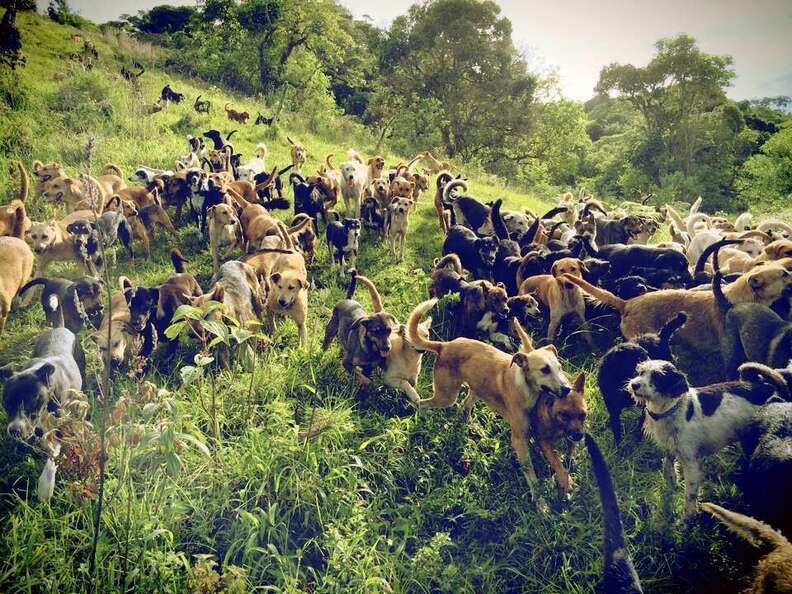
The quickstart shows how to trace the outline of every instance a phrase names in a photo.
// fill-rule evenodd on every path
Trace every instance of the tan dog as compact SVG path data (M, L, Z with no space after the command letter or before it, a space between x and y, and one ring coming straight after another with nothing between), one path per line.
M31 227L25 238L37 257L35 277L45 276L46 271L50 263L56 261L67 261L76 260L77 251L71 235L66 229L68 225L78 219L84 219L93 220L94 215L93 211L83 210L74 212L59 221L51 220L47 222L32 222ZM92 274L91 270L84 266L84 262L80 262L87 274Z
M308 291L310 287L304 257L298 253L283 253L276 256L272 262L267 281L268 285L266 308L268 323L270 328L275 329L275 315L284 315L292 319L297 326L301 347L306 348L308 344L307 322L308 306Z
M621 313L621 329L623 336L629 340L643 333L656 333L672 317L682 310L688 314L688 322L675 334L675 339L686 346L701 353L720 353L719 344L723 330L723 315L719 312L713 293L709 291L695 291L679 289L668 289L652 292L627 300L620 299L608 291L593 285L582 279L565 274L564 279L577 285L585 291ZM792 284L792 257L761 265L744 274L722 290L732 304L757 303L768 305L783 295L786 288Z
M241 112L229 108L229 103L225 103L224 110L229 120L235 121L244 125L250 117L249 112L245 111Z
M470 390L462 406L467 413L471 410L477 399L481 399L508 422L511 430L511 442L523 467L532 495L536 499L535 487L537 480L528 449L528 439L530 432L530 413L542 394L560 398L568 396L571 391L568 379L563 372L554 345L533 349L530 339L517 321L513 324L522 341L523 350L511 356L485 343L467 338L459 338L446 342L427 340L418 331L418 324L422 316L436 304L437 300L432 299L417 306L410 315L408 322L408 336L415 348L437 352L433 375L433 397L418 401L418 407L448 407L456 402L461 387L466 384Z
M371 196L376 199L381 210L386 211L389 204L389 185L386 179L382 178L377 178L372 180L369 189Z
M430 151L427 151L422 154L422 159L425 165L425 172L431 174L438 173L452 169L451 168L450 163L437 160Z
M398 249L398 261L403 262L406 243L406 238L409 227L409 211L414 203L411 198L397 197L392 199L388 210L387 223L385 229L386 236L389 239L391 255L396 257Z
M429 185L429 177L425 174L416 172L411 174L411 180L413 185L412 200L416 206L423 192L428 191Z
M106 309L99 328L91 337L97 345L103 366L109 360L111 369L117 369L128 363L134 355L134 336L130 331L130 313L124 293L120 291L112 294L110 307Z
M38 160L34 161L32 170L35 177L34 189L36 198L42 196L47 187L47 185L52 179L66 177L65 171L62 165L58 162L53 161L45 164Z
M248 253L264 247L263 243L269 236L278 236L278 219L272 216L267 209L259 204L249 202L236 193L231 191L230 195L240 212L239 216L245 245L245 251Z
M771 242L764 247L761 253L757 256L753 262L754 266L764 262L779 260L785 258L792 258L792 240L786 239L780 239Z
M414 190L414 182L410 181L406 178L401 176L397 176L390 182L389 189L389 198L400 197L411 198Z
M548 338L551 342L555 340L562 320L568 313L574 313L578 318L584 331L587 342L593 347L595 346L585 318L585 304L583 293L579 287L564 280L563 275L570 275L582 279L582 273L587 271L584 263L574 258L562 258L553 264L550 275L540 275L529 277L520 285L518 295L532 293L536 294L538 298L549 310Z
M243 326L252 321L260 320L264 312L264 301L262 289L254 270L250 265L232 259L221 266L217 281L210 291L196 298L191 299L192 304L198 307L203 306L210 301L216 301L222 303L226 315L235 319Z
M82 176L78 179L65 176L55 177L46 182L42 196L46 199L61 203L65 203L70 211L93 209L92 198L87 190L86 182L90 182L97 187L101 195L99 197L100 202L94 206L101 211L102 207L113 194L117 193L128 187L119 168L111 163L104 167L101 175L97 177L89 176ZM116 173L106 173L112 170Z
M29 190L29 179L26 171L22 163L17 160L16 164L19 172L21 183L19 198L13 200L8 204L0 207L0 236L8 236L23 239L31 224L30 220L27 216L25 205Z
M210 207L207 211L207 218L210 249L213 260L213 271L216 276L219 272L221 257L226 258L234 248L243 244L242 231L241 225L234 208L226 204L218 204Z
M367 161L368 169L368 179L371 180L382 177L382 173L385 165L385 161L383 157L378 154Z
M382 378L385 385L404 392L413 404L418 405L421 399L416 390L417 380L421 370L423 353L411 343L407 335L407 327L400 323L398 328L390 334L391 348L386 359L385 367ZM432 320L430 316L416 328L423 339L428 340Z
M587 408L584 391L585 373L579 373L569 394L561 398L542 395L531 413L531 423L532 431L543 454L553 471L562 496L567 496L573 485L571 477L562 463L558 452L554 447L555 442L563 438L567 444L567 460L571 462L577 443L584 437L584 427L587 415Z
M287 136L287 139L291 146L290 153L292 164L295 171L300 172L306 161L307 156L307 152L304 146L299 143L295 143L292 139Z
M6 321L11 310L13 300L20 288L30 280L33 270L34 256L27 244L22 240L15 237L0 237L0 336L3 333ZM33 291L29 291L25 305L33 299Z

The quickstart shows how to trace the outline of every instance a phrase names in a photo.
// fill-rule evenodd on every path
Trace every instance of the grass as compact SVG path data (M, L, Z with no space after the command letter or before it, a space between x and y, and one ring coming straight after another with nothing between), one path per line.
M300 351L292 322L283 322L251 372L239 366L193 385L182 385L178 368L190 362L190 350L172 367L156 366L147 379L170 392L148 400L133 380L119 375L103 401L97 397L97 357L90 338L81 336L91 362L87 393L92 405L93 436L102 428L103 412L111 412L105 498L93 585L88 576L97 476L90 439L72 449L86 462L61 460L56 492L49 505L36 503L35 486L43 461L24 446L1 437L0 590L6 592L75 591L128 592L590 592L601 571L599 502L585 452L577 452L572 502L546 517L535 511L510 446L505 424L482 405L464 425L454 409L415 413L402 394L380 387L362 390L341 370L338 348L319 349L326 318L346 288L320 265L313 273L323 287L310 293L310 351ZM110 160L127 171L139 164L167 167L185 150L185 135L214 127L223 130L240 127L235 146L247 156L258 142L267 142L270 163L287 163L287 134L308 146L310 171L331 151L340 157L350 145L367 155L374 141L359 125L337 115L285 113L278 129L230 125L221 110L226 100L242 110L271 112L273 107L158 70L162 56L153 48L88 32L102 56L94 71L79 71L64 57L75 50L69 29L28 13L19 16L28 63L16 79L3 73L0 109L0 161L60 160L73 174L84 170L83 148L90 134L97 136L94 171ZM597 437L612 468L630 546L646 592L737 592L754 556L707 519L687 530L662 514L666 494L658 451L646 441L616 450L605 427L604 409L592 375L597 360L577 357L566 371L588 370L589 430ZM384 245L365 243L358 267L377 284L387 308L403 321L412 307L425 298L432 258L439 254L441 241L430 198L426 195L414 216L404 263L393 264ZM45 320L39 306L13 313L0 345L0 364L24 361ZM735 482L737 454L728 452L709 462L704 498L743 510ZM117 271L146 286L160 282L171 273L166 238L159 237L151 260L120 260ZM508 208L547 206L534 196L505 189L497 180L476 173L471 193L482 198L504 197ZM207 289L212 265L193 228L180 228L181 244L200 283ZM153 101L165 81L188 96L185 104L151 116L142 115L142 105ZM148 66L139 96L117 73L133 56ZM214 103L212 116L195 115L190 105L198 93ZM56 214L49 206L30 200L30 215L36 220ZM553 489L547 465L534 453L549 499ZM423 396L431 392L431 359L417 386ZM670 503L679 517L682 493L678 488ZM15 196L14 184L6 181L0 195ZM299 432L311 429L318 434L306 442ZM213 385L216 389L216 414L209 403ZM68 265L54 271L75 274ZM389 163L401 160L385 151Z

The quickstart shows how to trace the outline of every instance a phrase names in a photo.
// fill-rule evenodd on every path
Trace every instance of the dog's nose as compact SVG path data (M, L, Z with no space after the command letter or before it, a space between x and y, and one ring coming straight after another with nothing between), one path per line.
M284 299L279 299L278 301L279 305L283 307L287 307L288 305L288 301Z
M578 442L583 439L584 433L581 431L574 431L570 433L569 432L568 437L569 439L574 442Z
M629 385L632 391L636 391L639 389L640 385L640 380L636 378L630 381Z

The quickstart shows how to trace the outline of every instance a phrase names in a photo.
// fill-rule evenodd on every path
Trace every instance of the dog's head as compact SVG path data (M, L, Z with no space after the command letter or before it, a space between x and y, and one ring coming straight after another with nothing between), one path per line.
M389 188L391 198L392 197L411 197L413 192L414 182L410 181L403 177L399 176L394 178L391 182Z
M638 364L635 377L629 380L628 387L632 397L637 403L651 403L658 409L666 409L682 396L688 392L690 388L686 376L682 373L670 362L663 360L648 360Z
M551 275L557 278L565 274L579 278L583 278L583 274L588 272L588 269L582 261L578 259L569 257L557 260L551 267Z
M187 186L192 193L196 193L207 190L207 187L209 176L206 171L199 169L189 169L185 176L185 182ZM166 182L166 193L168 190L169 183Z
M428 191L429 185L429 177L425 174L418 172L414 172L410 178L414 185L414 191L421 192Z
M287 309L294 304L300 292L309 288L309 282L298 273L294 271L288 271L284 272L276 272L270 276L268 285L269 294L273 296L279 306Z
M70 203L78 201L82 199L81 186L79 181L70 177L58 177L46 182L42 195L45 199L53 201L57 203L65 202Z
M538 318L541 314L539 303L531 294L525 294L508 298L507 303L509 311L509 316L515 318L519 321L524 324L528 318Z
M480 283L484 291L484 306L486 311L492 312L498 317L502 319L507 319L509 314L508 297L504 283L498 283L494 285L487 281L474 281Z
M67 232L75 236L89 236L94 234L97 230L97 226L95 222L84 219L78 219L66 226Z
M209 152L208 156L208 160L211 166L214 171L221 171L227 168L227 151L224 149L216 150L214 149Z
M381 177L379 177L372 180L370 187L373 196L379 200L380 204L384 204L384 200L387 198L389 187L387 180Z
M358 163L351 161L347 161L340 164L340 169L343 181L346 186L350 188L354 187L357 180Z
M596 236L596 219L593 214L591 214L576 221L574 225L577 235L592 238Z
M501 214L504 223L510 235L511 234L515 233L521 236L528 230L529 226L527 217L522 213L510 211L506 211Z
M23 440L28 438L33 434L39 418L44 412L50 402L52 394L51 380L56 368L50 363L32 366L16 373L8 366L0 368L0 379L4 379L3 400L9 422L7 428L8 434L12 437Z
M743 275L739 280L744 280L755 296L757 302L768 304L787 293L792 285L792 257L779 260L763 263Z
M756 258L761 254L765 247L763 243L759 239L753 238L747 238L742 240L742 243L736 246L737 249L747 254L752 258Z
M633 275L617 279L614 284L614 292L620 299L630 299L649 292L651 288L646 280L642 277Z
M104 284L100 279L89 276L83 276L74 281L73 288L77 297L88 314L95 314L101 312L103 308L104 290Z
M377 155L366 162L374 173L376 177L379 177L384 168L385 164L385 159L381 156Z
M521 350L513 355L511 365L520 367L524 379L530 392L535 394L557 398L562 398L568 396L572 389L566 376L563 372L557 356L557 348L553 345L549 345L527 351Z
M390 352L391 348L391 333L398 329L398 322L394 316L386 312L381 312L367 316L360 321L365 333L365 338L369 351L377 353L381 358L386 358Z
M130 326L136 331L141 332L147 325L151 315L157 308L159 301L159 288L134 287L128 277L122 276L119 280L130 314Z
M238 225L239 223L235 209L229 205L225 203L214 205L207 210L207 217L214 225L221 226L227 226Z
M298 143L293 143L291 149L291 154L294 161L299 162L304 162L307 155L307 151L304 146Z
M407 217L411 207L414 203L411 198L399 197L394 197L391 202L389 207L394 218L400 218L402 219Z
M357 246L358 244L361 228L361 224L360 220L352 218L346 218L341 222L347 235L347 245L352 246Z
M545 270L545 257L540 253L535 251L527 254L523 257L518 269L517 274L523 278L544 274Z
M549 414L555 427L561 431L570 442L578 442L583 438L585 430L585 423L587 416L587 405L584 392L585 374L581 372L577 377L572 387L572 391L562 397L546 400L546 405L549 410Z
M499 240L495 237L485 237L475 239L475 248L480 260L488 267L492 267L495 262L499 245Z
M32 170L37 179L36 182L48 182L53 179L59 177L65 177L65 172L62 165L58 162L52 161L54 162L42 163L38 161L34 162Z
M126 358L129 338L127 334L123 323L111 322L109 338L106 327L92 334L92 339L96 344L98 349L100 360L104 366L109 357L110 369L119 369L123 364Z
M637 215L628 215L619 219L624 232L629 238L634 238L640 235L643 230L643 221L641 217Z
M764 247L763 252L767 260L778 260L784 258L788 258L792 257L792 240L783 239L773 241Z
M25 233L25 238L35 254L40 255L46 252L58 238L58 228L56 220L46 222L32 222L30 229Z
M132 172L128 178L129 181L135 182L148 183L153 180L153 176L150 172L143 168L139 168Z

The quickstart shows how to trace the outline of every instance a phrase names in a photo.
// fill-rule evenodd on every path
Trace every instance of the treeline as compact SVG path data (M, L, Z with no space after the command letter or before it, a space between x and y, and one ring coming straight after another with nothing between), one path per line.
M474 162L493 173L546 194L577 186L607 197L632 200L651 193L653 201L688 200L702 194L706 207L733 210L758 202L766 207L786 205L792 191L792 133L788 96L735 103L725 95L734 75L731 57L705 54L688 35L657 41L655 57L645 66L614 64L603 67L594 98L584 104L562 98L554 78L533 73L512 40L512 27L495 2L474 0L435 0L416 4L384 30L365 20L357 20L333 0L206 0L197 7L159 6L109 24L167 48L166 67L253 95L260 94L271 110L289 109L303 114L314 129L329 125L342 113L367 125L381 141L405 155L428 149L467 163Z

